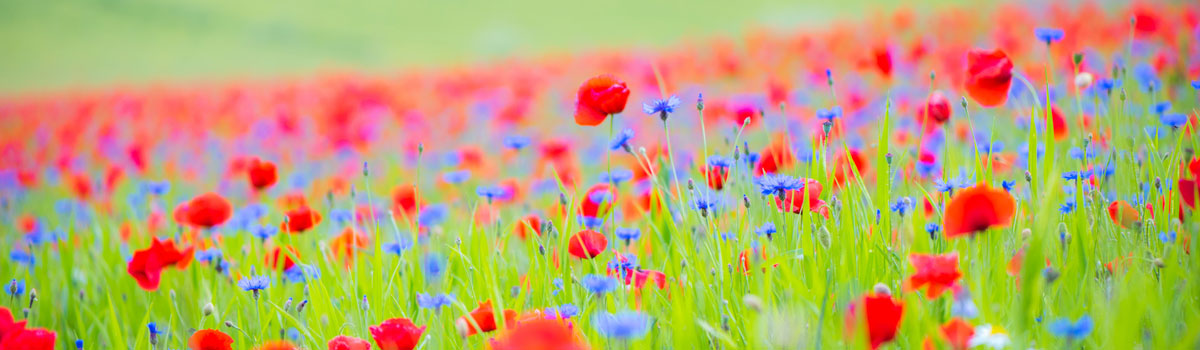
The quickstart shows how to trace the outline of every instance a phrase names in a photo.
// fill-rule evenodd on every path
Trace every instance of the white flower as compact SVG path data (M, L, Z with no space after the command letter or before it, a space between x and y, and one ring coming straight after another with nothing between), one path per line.
M978 346L985 345L994 349L1001 349L1006 347L1010 342L1008 335L999 330L994 333L991 325L987 324L977 326L975 329L974 335L969 339L968 346L973 348Z
M1090 86L1093 82L1094 78L1092 74L1087 72L1082 72L1077 74L1074 81L1076 87L1081 90L1085 89Z

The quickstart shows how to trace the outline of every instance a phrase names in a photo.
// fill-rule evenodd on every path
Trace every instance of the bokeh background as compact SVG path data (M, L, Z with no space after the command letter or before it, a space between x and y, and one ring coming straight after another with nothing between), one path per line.
M263 1L224 0L80 0L76 1L2 0L0 10L0 95L19 95L81 88L92 89L118 85L205 82L297 76L332 70L387 72L420 67L441 67L513 57L531 57L616 48L651 49L689 40L738 35L755 29L790 30L818 27L840 20L857 20L885 14L901 6L917 11L946 6L981 6L972 2L953 0L898 1L847 0L831 1L755 0L724 1L652 0L559 1L554 0L498 1L493 0L405 1L369 0L334 2L323 0Z

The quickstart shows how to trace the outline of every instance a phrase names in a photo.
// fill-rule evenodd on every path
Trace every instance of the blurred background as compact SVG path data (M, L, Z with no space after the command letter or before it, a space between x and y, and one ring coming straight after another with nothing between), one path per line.
M929 0L894 2L866 0L813 1L779 0L705 1L683 0L629 0L573 1L551 0L502 1L487 0L411 1L360 0L341 2L322 0L262 1L224 0L74 0L70 1L0 0L0 95L19 95L124 84L187 83L294 76L330 70L392 72L415 67L442 67L507 57L532 57L610 48L651 49L696 39L738 35L751 28L786 30L821 26L837 20L856 20L887 13L899 6L920 10L963 1Z

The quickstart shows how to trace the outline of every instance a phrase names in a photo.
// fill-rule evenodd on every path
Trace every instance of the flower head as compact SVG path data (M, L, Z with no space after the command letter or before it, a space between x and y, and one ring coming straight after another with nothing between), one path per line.
M927 296L931 299L937 298L946 290L955 285L962 274L958 269L958 253L951 253L942 255L910 254L910 261L916 270L907 282L907 287L916 289L927 287Z
M1035 28L1035 36L1041 41L1048 45L1054 42L1060 41L1064 36L1064 30L1057 28Z
M191 350L232 350L233 339L227 334L218 330L212 329L203 329L195 332L189 337L188 345Z
M678 97L673 95L666 99L657 99L644 103L643 104L643 111L648 115L659 115L664 121L670 113L674 113L679 104L681 103Z
M256 276L244 277L237 282L238 287L246 291L256 292L266 289L270 284L270 279L264 275L260 275Z
M1057 336L1066 338L1069 340L1078 340L1090 334L1093 328L1093 322L1090 316L1085 315L1073 322L1068 319L1064 318L1059 319L1053 322L1048 326L1051 333Z
M595 126L605 121L610 115L619 113L623 111L627 102L630 92L625 83L610 75L605 74L593 77L584 82L578 90L574 116L577 124L585 126Z
M425 329L425 326L418 327L410 320L406 318L393 318L385 321L379 325L375 326L370 326L369 330L377 346L383 350L413 350L417 345Z
M985 184L981 184L963 190L955 194L945 208L943 227L947 238L953 238L973 234L995 227L1004 227L1008 225L1014 215L1015 203L1012 197L1006 191L991 188Z
M626 128L619 132L610 142L608 146L610 150L623 150L631 151L629 144L630 140L634 137L634 133L632 129Z
M993 107L1002 104L1006 101L1012 80L1012 71L1013 65L1011 61L1003 51L996 49L990 51L986 50L975 49L967 53L968 68L966 85L965 86L969 96L984 107Z
M635 339L643 337L649 331L651 318L647 315L643 313L634 311L625 311L616 314L606 313L602 313L596 316L593 323L600 334L608 338L621 339Z
M599 275L589 274L580 279L580 284L591 293L599 295L607 293L615 289L617 285L617 281L610 277Z

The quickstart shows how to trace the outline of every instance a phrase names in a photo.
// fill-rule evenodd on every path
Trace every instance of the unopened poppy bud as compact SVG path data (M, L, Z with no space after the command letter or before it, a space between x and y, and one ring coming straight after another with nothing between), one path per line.
M877 283L873 288L874 293L880 295L890 295L892 294L891 290L886 284L882 283Z
M1123 88L1120 92L1119 97L1122 102L1124 102L1126 99L1126 92Z
M892 165L893 157L892 153L889 152L885 154L885 159L886 163L889 167Z
M419 154L423 153L424 149L423 141L422 143L418 143L418 152Z
M1154 181L1154 186L1156 190L1161 191L1162 187L1162 181L1161 177L1156 177Z
M565 194L561 193L559 195L560 204L564 206L566 206L568 203Z
M1163 268L1165 265L1164 261L1159 258L1155 258L1152 262L1156 268Z
M226 320L224 323L225 326L229 328L232 328L237 329L236 325L230 320Z
M753 294L746 294L743 298L743 302L747 308L757 312L761 311L763 307L763 302L762 298L757 296Z
M1031 235L1031 230L1028 228L1026 228L1021 231L1021 237L1024 239L1028 239Z
M828 229L823 225L818 232L817 239L821 246L826 249L829 249L831 242L831 235Z
M203 316L208 316L212 315L215 311L215 306L211 303L206 303L202 308L202 312Z

